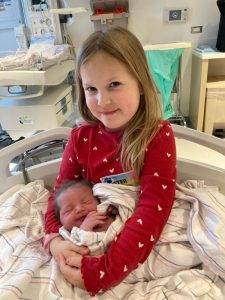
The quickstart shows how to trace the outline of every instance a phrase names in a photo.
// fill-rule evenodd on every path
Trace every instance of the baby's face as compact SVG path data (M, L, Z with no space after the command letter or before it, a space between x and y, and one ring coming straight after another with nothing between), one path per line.
M79 227L84 220L88 213L92 211L96 211L98 203L98 201L93 195L92 188L85 186L80 185L73 187L69 188L61 194L58 198L58 204L60 212L60 219L63 226L70 232L73 226Z

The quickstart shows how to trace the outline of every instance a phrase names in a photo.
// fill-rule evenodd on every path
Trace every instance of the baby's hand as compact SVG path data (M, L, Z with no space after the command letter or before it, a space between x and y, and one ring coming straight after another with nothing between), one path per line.
M80 228L86 231L91 231L98 225L103 225L107 217L104 212L101 212L93 211L89 213L84 220L81 225Z

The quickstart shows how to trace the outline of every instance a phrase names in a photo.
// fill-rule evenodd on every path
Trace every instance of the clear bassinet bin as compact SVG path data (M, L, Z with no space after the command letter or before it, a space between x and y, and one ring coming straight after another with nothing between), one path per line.
M44 93L44 89L48 86L61 84L67 77L69 72L75 70L75 60L72 47L66 44L62 45L38 44L34 44L28 49L13 51L8 51L0 52L0 98L30 98L40 96Z

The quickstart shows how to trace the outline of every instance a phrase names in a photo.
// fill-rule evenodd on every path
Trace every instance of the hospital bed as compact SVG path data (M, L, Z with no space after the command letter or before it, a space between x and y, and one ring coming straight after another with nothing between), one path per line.
M31 166L24 172L10 173L10 164L14 158L25 153L30 149L34 149L41 145L45 145L53 141L61 141L66 142L72 128L60 127L36 134L0 150L0 246L1 250L0 267L0 294L6 299L89 299L91 298L86 292L77 288L73 289L70 284L63 279L54 260L49 258L42 249L40 241L44 234L43 230L44 218L49 192L45 187L52 188L57 175L61 158L57 158L40 164ZM195 291L196 295L184 283L187 274L180 272L173 282L169 277L158 279L157 284L152 284L157 281L141 282L134 284L121 284L101 295L97 295L94 299L197 299L211 299L210 297L217 299L224 299L225 289L225 268L217 262L211 262L215 257L224 261L223 253L225 248L225 237L219 235L224 235L225 203L223 199L225 192L225 169L182 157L178 152L177 166L178 174L177 183L181 188L179 192L183 192L182 183L188 181L200 183L199 193L201 193L204 187L209 187L210 199L214 198L219 207L218 213L223 212L224 217L216 218L213 210L207 215L200 215L207 218L212 226L218 226L213 229L221 238L221 245L216 239L214 245L222 250L219 254L215 254L212 259L207 256L206 262L203 256L203 270L198 265L196 270L190 269L195 282L191 285ZM176 125L172 125L177 139L185 139L207 147L225 155L225 141L209 135ZM203 208L213 208L207 202ZM188 197L194 197L193 188ZM195 250L201 259L201 255L198 250L196 245ZM28 188L28 196L24 191ZM19 201L24 202L21 206Z

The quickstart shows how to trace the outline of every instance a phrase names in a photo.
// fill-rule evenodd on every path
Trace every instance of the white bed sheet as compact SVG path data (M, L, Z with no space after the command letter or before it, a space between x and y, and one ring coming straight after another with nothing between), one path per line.
M216 187L205 187L203 181L186 181L184 186L178 185L175 202L168 222L158 242L155 246L148 263L139 266L140 270L129 278L129 283L125 282L103 294L97 295L92 299L147 299L151 300L164 299L215 299L222 300L225 292L225 233L224 229L225 217L225 196L218 192ZM49 192L44 187L43 181L39 180L22 187L18 186L0 196L0 246L1 250L0 269L0 298L9 300L28 299L69 299L73 300L90 299L89 293L78 288L74 288L67 282L63 278L54 259L50 257L44 252L40 241L44 234L44 214L46 209Z

